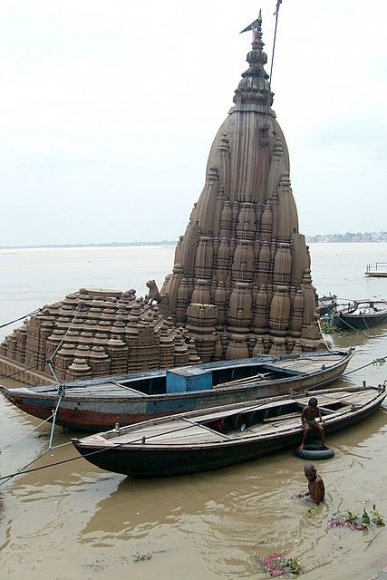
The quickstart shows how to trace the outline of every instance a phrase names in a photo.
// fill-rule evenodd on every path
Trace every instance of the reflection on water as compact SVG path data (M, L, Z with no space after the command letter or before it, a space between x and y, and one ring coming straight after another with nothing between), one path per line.
M305 578L368 578L387 565L384 546L387 531L354 532L346 529L327 529L328 518L338 511L371 509L373 502L387 519L387 500L385 493L387 474L387 414L381 411L355 428L330 436L330 444L337 450L334 459L316 464L327 488L326 501L311 512L309 505L293 496L306 488L302 461L290 451L218 471L166 479L132 479L102 471L80 458L70 442L72 434L55 429L54 450L47 452L50 426L23 414L5 400L0 399L0 474L13 473L42 455L31 467L55 466L20 475L0 486L0 577L40 580L110 579L115 576L137 580L156 578L163 580L180 579L261 578L254 556L282 551L299 558L304 566ZM96 279L108 259L113 266L109 272L111 287L132 287L129 256L120 248L118 255L104 253L99 264L97 250L82 253L82 268L66 271L67 285L64 291L62 274L56 277L55 255L45 253L41 276L35 278L30 296L27 278L33 267L39 271L39 256L17 256L19 271L13 278L13 261L8 257L6 267L11 285L0 299L1 319L5 321L24 313L8 311L12 292L22 287L23 310L30 311L41 304L39 285L57 298L87 283L80 280L84 268L89 281ZM374 251L381 251L380 245L361 245L351 249L322 244L312 250L313 279L320 295L328 293L347 294L349 298L387 295L386 281L363 279L364 264L379 260ZM387 378L386 365L370 363L387 355L387 326L372 328L372 334L335 334L329 337L337 347L357 346L345 377L337 384L382 383ZM169 272L174 250L152 251L153 276L144 274L144 279L157 277L157 271ZM145 270L143 254L132 262L136 272ZM70 257L63 254L58 262L60 268L77 257L74 253ZM115 268L120 269L115 280Z

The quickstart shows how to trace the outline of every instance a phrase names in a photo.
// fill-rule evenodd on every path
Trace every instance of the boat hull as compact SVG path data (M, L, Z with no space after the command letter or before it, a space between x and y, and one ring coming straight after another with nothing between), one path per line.
M300 392L316 387L323 388L333 383L343 374L354 352L340 352L336 363L330 365L321 364L316 371L309 374L298 374L275 380L253 380L237 385L183 393L144 395L136 391L126 393L122 388L120 396L105 391L102 395L95 394L86 396L87 384L98 384L92 381L85 382L84 395L79 393L80 389L78 384L66 386L63 397L59 398L57 387L53 386L9 389L0 385L0 392L13 404L23 411L42 420L52 421L54 411L58 406L55 420L55 424L71 430L94 432L110 429L117 424L127 425L172 414L204 409L211 407ZM309 359L318 356L310 353Z
M292 431L264 438L258 436L243 440L228 441L221 444L188 446L161 446L149 444L113 448L95 444L88 444L84 439L73 439L73 443L79 453L91 463L102 469L128 476L143 477L159 477L189 474L218 469L241 463L251 461L290 448L294 448L301 443L302 429L301 425ZM325 430L328 435L353 425L367 418L378 410L385 397L384 391L369 404L342 419L324 423Z
M381 324L387 320L387 311L379 314L373 315L353 315L347 314L347 315L340 313L334 318L335 325L340 328L344 330L362 330L377 326Z

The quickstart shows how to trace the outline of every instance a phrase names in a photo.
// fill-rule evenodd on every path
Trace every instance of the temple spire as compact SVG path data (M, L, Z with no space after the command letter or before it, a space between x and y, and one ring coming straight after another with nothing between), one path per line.
M241 33L252 29L253 33L252 49L248 52L246 59L249 65L248 69L242 73L242 78L235 92L234 101L238 110L241 108L251 108L253 106L260 108L260 112L267 112L268 107L272 105L273 99L273 95L270 90L269 76L265 70L265 66L268 60L266 52L263 50L264 44L262 37L262 16L260 10L258 18L245 28Z

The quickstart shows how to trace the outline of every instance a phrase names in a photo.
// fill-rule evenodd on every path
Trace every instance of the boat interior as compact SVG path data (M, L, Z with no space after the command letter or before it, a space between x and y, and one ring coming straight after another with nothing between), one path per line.
M279 368L272 364L260 364L262 365L247 366L232 368L223 368L205 372L203 374L211 375L211 383L209 388L213 388L227 386L231 386L242 381L256 380L274 380L302 374L306 374L303 371L290 368ZM177 389L173 389L173 381L169 380L174 371L171 371L170 375L166 375L154 377L125 381L120 383L122 386L133 389L147 395L160 394L171 392L201 390L206 387L205 384L196 381L197 385L196 389L189 386L189 378L187 381L187 388ZM194 377L197 379L197 372Z
M217 418L212 416L209 422L202 418L199 424L232 437L239 437L243 434L253 433L266 430L273 427L278 428L285 426L287 429L293 423L299 425L302 411L308 403L309 396L305 398L289 400L288 402L268 403L261 406L258 404L253 408L244 410L243 412L235 412L231 415ZM342 413L347 413L349 409L353 409L364 404L365 400L369 400L369 391L365 391L366 396L361 396L365 393L347 393L337 397L337 393L333 396L319 394L318 399L318 406L323 417L336 416Z
M301 376L325 369L338 363L342 358L342 353L336 356L328 352L326 356L310 356L302 358L287 359L263 363L247 364L239 366L222 367L210 370L204 368L199 370L194 367L184 367L172 369L163 375L132 379L118 383L123 387L147 395L153 395L178 392L184 392L223 387L231 387L242 382L256 381L269 381Z
M277 401L269 400L258 402L254 405L242 404L238 407L221 408L217 411L211 409L207 412L195 413L152 421L120 428L101 434L88 437L88 441L99 444L102 436L110 445L143 444L165 444L188 445L206 443L213 443L242 438L254 437L258 435L273 435L273 431L279 433L295 429L300 429L301 425L300 419L302 410L308 403L310 392L308 396ZM378 396L379 392L376 388L369 387L350 391L346 390L322 393L318 393L318 405L325 420L347 414L363 407Z

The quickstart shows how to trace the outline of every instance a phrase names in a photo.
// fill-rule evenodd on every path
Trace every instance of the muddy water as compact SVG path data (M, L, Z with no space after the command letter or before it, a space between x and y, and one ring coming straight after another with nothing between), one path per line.
M72 435L55 429L52 451L47 452L51 428L22 413L1 398L0 403L0 470L3 477L29 465L38 470L0 481L0 578L43 580L109 579L115 577L139 580L265 578L257 569L256 557L282 551L301 560L305 578L369 579L387 565L385 547L387 530L381 528L363 532L328 528L327 521L336 512L349 510L359 513L375 504L379 512L387 518L387 414L383 409L362 424L331 437L329 442L336 450L335 458L317 464L326 484L327 500L311 514L308 505L292 496L306 488L302 471L304 462L288 452L219 471L167 479L138 480L102 471L81 459L67 460L78 457L70 442ZM138 287L151 277L162 283L160 272L169 272L173 259L173 248L139 249L125 250L34 250L0 253L0 264L7 277L0 282L0 324L9 321L82 286ZM385 260L386 245L321 245L311 245L313 278L320 295L331 292L347 298L372 296L387 298L387 280L367 280L363 274L365 263ZM369 363L387 355L387 324L371 332L327 337L338 346L356 345L356 353L341 384L382 383L387 377L387 365ZM12 384L10 379L2 379L3 383Z

